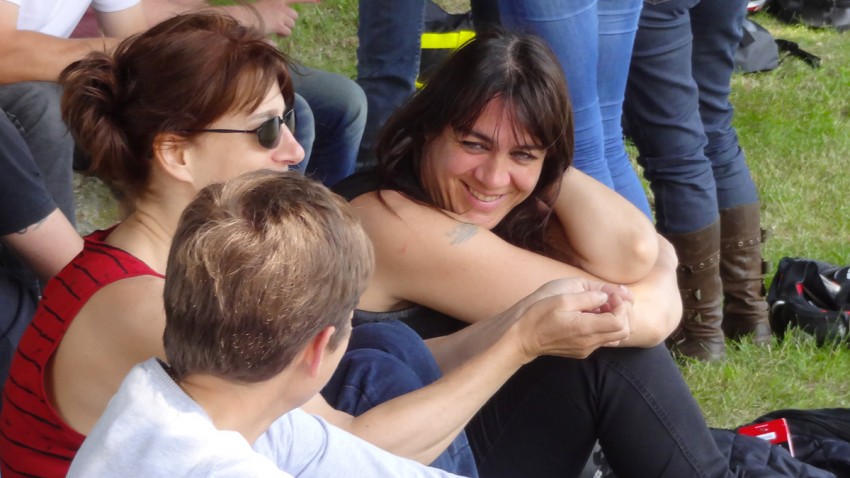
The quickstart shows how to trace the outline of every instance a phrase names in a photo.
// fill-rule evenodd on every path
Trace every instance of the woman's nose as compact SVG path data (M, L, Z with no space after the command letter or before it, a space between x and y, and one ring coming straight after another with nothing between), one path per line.
M294 166L304 160L305 153L303 147L298 143L293 134L286 126L281 126L281 139L279 144L273 153L274 161L283 163L289 166Z

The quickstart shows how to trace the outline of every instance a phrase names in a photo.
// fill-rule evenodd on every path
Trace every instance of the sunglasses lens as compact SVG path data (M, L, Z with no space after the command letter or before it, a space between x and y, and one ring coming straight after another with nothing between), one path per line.
M283 123L294 136L296 127L295 120L295 113L294 109L289 109L284 113L283 118Z
M273 117L263 123L257 130L257 134L260 145L268 149L273 149L277 147L280 141L281 120L280 117Z

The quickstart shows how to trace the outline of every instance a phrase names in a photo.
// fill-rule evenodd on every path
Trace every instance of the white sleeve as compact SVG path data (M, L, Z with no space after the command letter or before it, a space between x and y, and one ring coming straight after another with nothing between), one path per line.
M359 438L329 424L324 420L296 409L276 421L269 429L254 445L254 449L259 453L272 459L280 469L287 471L296 478L307 478L333 476L362 476L412 478L452 477L456 475L434 468L427 467L417 462L393 455Z
M140 0L94 0L91 5L97 12L110 13L124 10L140 3Z

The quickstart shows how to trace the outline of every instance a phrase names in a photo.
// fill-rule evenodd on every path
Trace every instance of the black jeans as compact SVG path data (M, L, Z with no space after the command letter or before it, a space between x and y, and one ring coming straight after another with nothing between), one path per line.
M587 461L595 441L599 441L607 459L617 477L718 477L735 476L730 472L727 458L717 447L697 404L667 349L661 345L649 349L631 348L601 348L582 361L555 357L541 357L520 369L492 398L465 428L482 478L509 477L573 477L579 475ZM422 314L407 322L423 336L433 336L435 330L448 331L460 323L448 317Z

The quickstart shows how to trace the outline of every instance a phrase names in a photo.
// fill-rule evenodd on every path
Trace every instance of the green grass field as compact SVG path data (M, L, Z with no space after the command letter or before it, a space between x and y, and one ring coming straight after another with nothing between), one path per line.
M833 30L817 30L783 24L764 13L753 18L770 30L775 37L795 41L804 49L822 58L822 68L815 70L791 57L770 73L734 76L732 101L736 108L735 124L763 201L763 224L772 234L764 254L775 265L782 256L804 256L842 264L850 263L850 87L850 38ZM762 348L747 343L730 347L727 360L722 363L684 363L681 368L712 426L732 427L773 409L850 406L850 351L843 346L818 349L806 334L793 334L788 340ZM355 73L357 0L324 0L318 5L299 5L301 17L293 38L281 40L282 47L302 63L353 77ZM467 8L462 0L445 0L437 2L455 12Z

